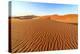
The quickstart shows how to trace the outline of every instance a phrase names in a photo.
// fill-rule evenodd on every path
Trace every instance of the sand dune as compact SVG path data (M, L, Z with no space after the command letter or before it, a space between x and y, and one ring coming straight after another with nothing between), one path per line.
M66 23L55 20L51 20L53 19L53 16L51 16L51 19L49 15L46 19L46 16L43 20L41 16L39 19L22 19L24 20L16 19L11 19L11 44L12 52L28 52L39 51L58 50L74 49L77 49L78 47L78 32L77 28L78 30L78 25L73 23L69 24L71 23ZM63 19L64 21L66 20L64 19ZM68 21L69 20L65 21L68 22ZM70 21L73 22L75 21ZM56 17L55 19L57 19Z
M53 15L43 16L38 17L42 19L47 19L45 18L53 20L60 22L71 23L78 23L78 15L76 14L68 14L66 15Z
M16 16L11 18L18 19L30 19L38 17L38 16L33 15L30 15L26 16Z
M62 22L71 23L78 23L78 15L76 14L67 14L69 15L57 16L53 17L55 16L51 16L51 19Z
M63 15L59 15L55 14L57 15L52 15L40 16L33 15L25 16L21 16L13 17L11 18L20 19L48 19L60 22L69 23L76 23L77 25L78 21L78 14L69 14Z

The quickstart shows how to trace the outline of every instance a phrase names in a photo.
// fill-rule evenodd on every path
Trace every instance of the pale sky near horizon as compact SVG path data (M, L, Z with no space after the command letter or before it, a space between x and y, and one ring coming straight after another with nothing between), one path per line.
M12 16L18 16L31 15L44 15L57 14L62 14L60 15L69 14L77 14L78 12L77 8L78 10L78 6L77 5L67 4L62 4L48 3L44 3L34 2L20 1L12 1L12 5L11 12Z

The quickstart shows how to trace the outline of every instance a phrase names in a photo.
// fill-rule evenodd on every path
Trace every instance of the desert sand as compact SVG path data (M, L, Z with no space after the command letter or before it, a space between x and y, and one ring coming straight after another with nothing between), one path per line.
M75 49L79 48L78 47L78 16L76 15L74 15L70 14L72 15L59 16L57 15L53 16L55 15L45 16L35 17L38 19L32 18L34 19L19 19L11 18L11 49L13 50L11 50L13 53L18 52L28 52L41 51L45 51L60 50Z

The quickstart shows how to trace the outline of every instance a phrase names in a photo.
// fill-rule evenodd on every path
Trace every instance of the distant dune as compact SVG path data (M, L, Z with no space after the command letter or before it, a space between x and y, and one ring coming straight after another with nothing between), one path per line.
M62 22L71 23L78 23L78 15L76 14L67 14L69 15L57 16L59 15L53 16L55 15L51 16L51 19Z
M57 21L61 22L70 23L78 23L78 14L67 14L65 15L52 15L40 16L31 15L27 16L23 16L13 17L11 18L22 19L48 19Z
M61 22L70 23L78 23L78 15L76 14L69 14L65 15L54 15L42 16L38 18L45 19L47 19L45 18L49 19Z
M29 16L16 16L11 18L20 19L31 19L39 16L31 15L27 15Z
M20 20L22 19L18 19L12 18L11 21L11 44L12 52L29 52L40 51L44 51L59 50L73 49L77 49L78 47L78 25L73 23L77 23L77 15L69 15L59 16L55 15L51 15L49 16L43 16L35 17L38 19L31 18L33 19L24 19Z

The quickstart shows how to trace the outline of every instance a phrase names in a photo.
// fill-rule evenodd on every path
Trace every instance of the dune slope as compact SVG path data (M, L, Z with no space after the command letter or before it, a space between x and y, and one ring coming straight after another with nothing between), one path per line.
M74 49L76 49L78 48L78 33L77 35L78 31L77 33L77 27L79 27L75 24L65 23L52 20L46 19L26 19L28 20L24 19L23 20L17 19L11 19L11 47L12 45L11 49L12 47L12 52L28 52L39 51L58 50Z

